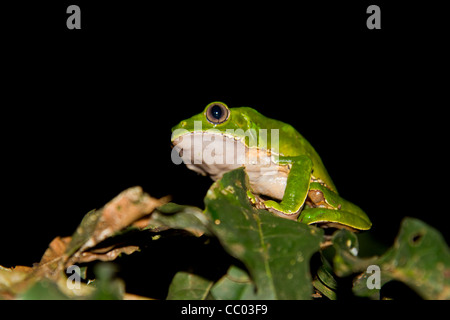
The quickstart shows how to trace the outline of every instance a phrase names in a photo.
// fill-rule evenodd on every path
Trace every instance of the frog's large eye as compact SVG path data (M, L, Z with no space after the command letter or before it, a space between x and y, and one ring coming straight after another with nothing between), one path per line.
M212 102L214 103L210 103L207 107L206 113L206 117L209 122L213 124L219 124L224 122L228 119L230 112L228 108L225 103L219 102Z

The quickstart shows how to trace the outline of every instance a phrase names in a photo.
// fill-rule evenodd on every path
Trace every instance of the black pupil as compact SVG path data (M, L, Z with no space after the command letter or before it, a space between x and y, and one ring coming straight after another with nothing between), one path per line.
M211 110L211 113L214 118L218 120L221 118L222 114L222 110L220 106L216 105L214 105Z

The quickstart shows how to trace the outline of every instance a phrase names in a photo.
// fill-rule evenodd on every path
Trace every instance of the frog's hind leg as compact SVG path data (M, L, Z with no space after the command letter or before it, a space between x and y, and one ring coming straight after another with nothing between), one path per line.
M323 224L334 227L341 228L346 228L354 230L369 230L372 224L370 220L364 211L356 205L344 199L331 190L317 182L312 182L310 188L306 202L309 208L303 210L300 215L298 221L308 224Z
M270 211L282 217L287 218L292 220L296 220L300 213L303 207L308 194L311 181L311 175L313 167L313 164L310 158L306 156L288 157L279 157L278 164L290 164L291 168L287 179L285 191L281 203L271 200L264 201L265 207Z
M365 213L363 215L353 212L345 210L322 208L318 207L316 208L311 208L303 210L299 216L298 221L308 224L323 224L330 227L341 228L346 228L352 230L369 230L372 224L368 218Z

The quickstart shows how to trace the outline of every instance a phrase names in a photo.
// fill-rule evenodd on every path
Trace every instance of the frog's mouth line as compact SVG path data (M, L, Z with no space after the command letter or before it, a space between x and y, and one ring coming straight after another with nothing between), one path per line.
M180 143L182 143L183 139L188 138L193 136L201 138L202 141L210 142L220 142L219 139L232 141L233 140L243 143L242 139L244 138L233 136L233 135L221 132L215 132L211 130L208 131L193 132L189 132L178 136L174 139L172 139L172 144L175 146Z
M220 145L225 145L231 148L226 150L236 149L235 146L231 147L230 144L236 144L241 146L242 150L247 150L245 151L256 149L260 153L264 153L265 156L278 156L283 154L260 146L256 144L257 139L254 135L250 141L254 141L246 145L245 140L246 136L240 137L225 133L221 132L216 132L210 130L206 131L196 132L191 132L183 134L178 136L174 139L172 139L172 143L175 148L178 145L183 142L183 139L194 137L196 144L195 146L199 146L204 149L206 145L213 143L218 143L220 149ZM191 146L195 145L192 142L190 145Z

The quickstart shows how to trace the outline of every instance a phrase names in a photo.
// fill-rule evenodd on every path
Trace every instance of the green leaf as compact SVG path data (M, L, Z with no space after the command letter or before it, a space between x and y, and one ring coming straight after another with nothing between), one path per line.
M358 257L359 249L359 242L356 234L345 229L336 231L333 235L332 241L335 251L335 255L333 261L334 270L337 276L342 277L348 276L352 274L361 272L367 270L368 266L375 264L377 261L378 257L362 258ZM380 290L375 288L369 288L367 285L367 278L373 274L371 273L363 273L357 280L365 279L364 282L360 281L355 281L352 289L354 294L358 296L363 296L372 299L378 300L380 296L379 297Z
M44 280L39 281L34 284L27 290L23 293L19 295L19 299L26 300L65 300L69 299L59 288L57 284L47 279L42 279Z
M374 280L375 273L367 272L367 268L371 265L380 270L379 277L380 287L392 280L403 282L425 299L450 299L450 251L442 236L437 230L417 219L411 218L405 218L402 222L400 230L393 246L380 257L362 259L352 254L352 248L356 248L356 236L345 230L341 230L333 235L333 245L337 251L333 261L336 274L342 276L366 270L354 280L353 291L354 295L375 298L380 290L369 288L368 281Z
M184 205L180 205L173 203L168 203L157 208L153 213L150 222L151 228L159 228L163 227L177 229L183 229L188 231L197 236L205 234L210 234L209 230L208 230L210 223L202 210L196 207Z
M94 266L94 272L96 276L95 280L92 284L96 289L94 293L88 298L91 300L122 300L125 292L125 285L123 281L115 277L115 273L117 272L117 268L114 264L106 262L98 263Z
M320 292L325 296L331 300L337 300L336 290L338 285L333 273L333 269L321 251L321 257L322 265L318 269L317 274L313 282L313 286Z
M205 300L212 286L213 282L203 278L197 275L185 272L178 272L174 277L170 285L168 293L167 300Z
M90 237L91 237L97 226L97 224L102 215L102 211L94 209L88 212L83 218L80 224L73 235L72 240L69 244L66 249L66 253L69 257L78 250L83 244L87 242Z
M256 289L254 284L250 278L247 272L235 266L231 266L227 272L227 274L223 277L212 287L211 292L212 296L217 300L253 300L258 298L256 295Z
M425 299L450 299L450 250L442 236L437 230L417 219L411 218L405 218L402 223L399 233L394 244L376 263L381 268L381 285L393 279L405 283ZM358 282L364 282L365 277L361 277Z
M339 277L343 277L353 274L351 273L361 272L367 269L368 266L375 263L378 257L367 258L363 259L358 257L359 247L358 239L356 234L345 229L341 229L334 233L332 239L333 247L337 250L333 260L334 270Z
M210 188L205 199L206 213L213 222L212 229L227 252L244 263L257 288L256 295L257 299L310 299L312 292L312 281L309 271L309 261L312 254L319 250L320 244L323 237L323 230L297 222L278 217L264 210L256 210L247 199L248 179L243 167L227 173Z

